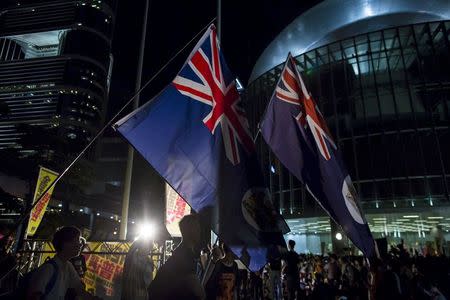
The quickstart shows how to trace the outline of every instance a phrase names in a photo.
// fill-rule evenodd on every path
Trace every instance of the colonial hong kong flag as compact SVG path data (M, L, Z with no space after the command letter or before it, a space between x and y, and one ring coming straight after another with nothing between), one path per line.
M115 124L116 128L144 157L191 207L202 216L214 217L211 227L216 233L251 270L256 271L265 265L268 247L280 245L285 246L282 234L289 230L283 219L273 207L255 156L254 145L236 87L234 79L224 60L214 26L211 26L198 43L174 80L154 99Z
M278 158L288 170L304 183L308 190L327 212L333 220L337 222L352 241L368 258L375 254L375 243L364 216L358 204L358 198L350 177L344 165L339 152L327 127L326 123L314 101L309 94L297 69L294 59L289 55L280 78L261 123L261 132L265 140Z

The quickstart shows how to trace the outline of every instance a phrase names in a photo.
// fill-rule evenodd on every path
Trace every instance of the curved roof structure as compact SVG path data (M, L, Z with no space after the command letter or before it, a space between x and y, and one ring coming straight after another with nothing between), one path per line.
M341 39L381 29L417 23L444 20L450 20L450 0L444 0L326 0L298 17L281 32L267 47L257 61L250 77L250 82L285 60L289 51L295 56L299 55L307 51Z

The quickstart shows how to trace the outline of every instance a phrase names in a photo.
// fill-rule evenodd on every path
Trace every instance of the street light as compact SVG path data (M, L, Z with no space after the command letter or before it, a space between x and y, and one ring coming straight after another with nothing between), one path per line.
M154 238L156 234L156 228L155 224L151 223L141 223L138 227L138 234L136 238L137 239L141 239L149 240Z
M337 240L342 240L342 234L340 232L336 233L336 236L335 236Z

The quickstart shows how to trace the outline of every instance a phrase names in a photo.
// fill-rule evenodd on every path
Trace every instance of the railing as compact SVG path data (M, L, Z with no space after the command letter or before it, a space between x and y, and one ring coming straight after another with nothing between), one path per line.
M105 281L104 274L110 275L113 278L121 278L126 256L133 246L133 242L129 241L88 241L82 252L85 257L87 266L87 271L83 279L88 289L98 285L103 285L102 288L108 287L112 282L111 278ZM38 267L55 254L55 250L51 242L47 240L25 240L23 248L18 252L19 256L17 263L8 270L4 270L3 275L0 279L0 289L7 292L15 289L18 274L24 274ZM160 244L153 243L153 247L148 253L154 268L153 276L164 263L171 254L173 245L172 241L165 241Z
M45 254L53 256L56 252L50 240L37 240L29 239L24 241L24 246L22 250L18 251L20 255L20 259L18 263L18 268L22 273L27 272L37 267L43 262L42 255ZM94 254L97 255L116 255L123 256L127 255L134 242L132 241L125 241L88 241L81 254L90 255ZM161 243L161 245L154 243L153 250L148 254L153 257L157 257L161 264L164 264L166 260L172 253L173 242L170 239Z

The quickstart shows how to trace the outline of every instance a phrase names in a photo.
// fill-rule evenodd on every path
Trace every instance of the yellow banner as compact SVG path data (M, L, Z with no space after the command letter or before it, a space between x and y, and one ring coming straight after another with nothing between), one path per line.
M54 187L50 188L45 195L33 209L31 212L27 230L27 235L34 235L44 215L52 193L54 188ZM44 191L55 181L58 176L58 173L40 166L39 175L33 199L33 204L39 199Z
M87 291L97 296L104 297L108 297L115 296L121 284L121 277L125 259L125 255L115 254L85 254L87 270L83 279L84 284ZM88 244L90 249L95 250L97 252L107 252L113 249L118 252L128 252L130 245L111 242L106 243L90 242Z
M181 233L179 229L179 221L186 215L190 214L191 210L190 206L186 203L184 199L178 195L176 191L171 188L167 183L166 185L166 227L169 233L173 237L181 237Z
M113 299L120 298L120 292L122 289L122 276L126 255L130 249L132 243L106 242L94 242L87 242L86 251L91 253L82 253L85 258L87 270L82 280L87 291L96 296L106 299ZM153 267L153 275L153 279L160 264L159 257L157 254L151 256ZM55 255L55 253L43 253L40 259L40 265ZM50 252L55 250L49 242L44 245L42 250ZM159 250L157 245L154 245L153 252L158 254Z

